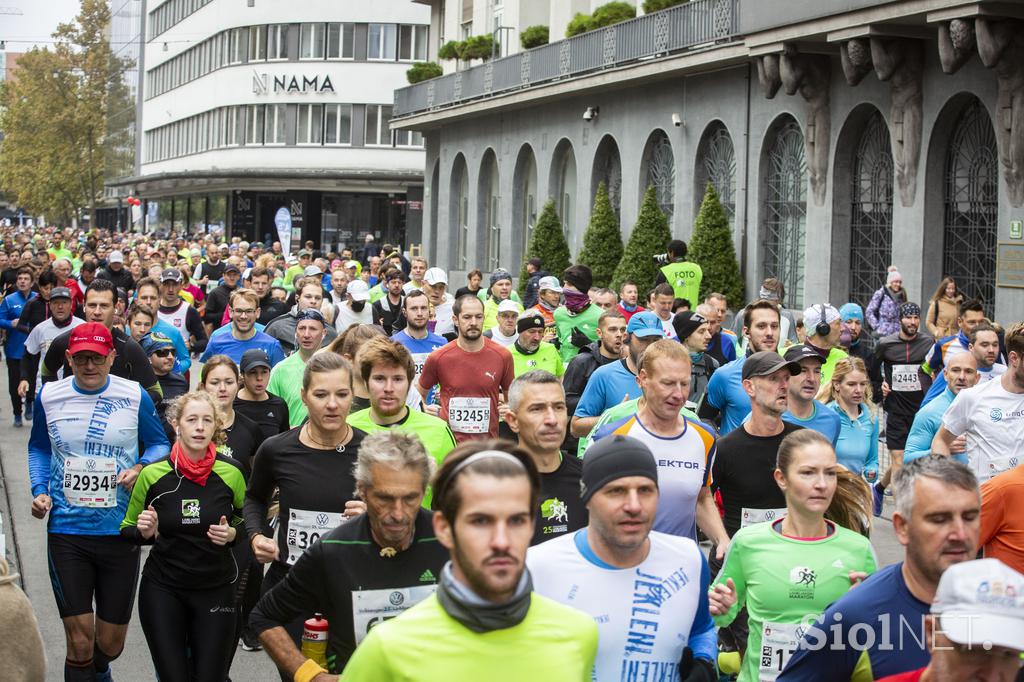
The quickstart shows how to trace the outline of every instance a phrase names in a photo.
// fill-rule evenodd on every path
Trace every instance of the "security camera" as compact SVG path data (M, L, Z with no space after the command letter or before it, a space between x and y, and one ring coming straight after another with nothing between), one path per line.
M684 123L681 117L678 113L672 113L671 118L672 122L675 127L681 127Z
M589 122L598 116L599 112L599 107L587 107L583 114L583 120Z

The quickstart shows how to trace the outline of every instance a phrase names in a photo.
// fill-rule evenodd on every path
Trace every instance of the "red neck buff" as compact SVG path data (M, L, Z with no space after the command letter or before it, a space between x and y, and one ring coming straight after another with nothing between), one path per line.
M170 454L172 463L181 475L199 485L204 487L207 480L212 470L216 455L216 447L212 442L208 445L204 457L198 461L193 461L184 451L180 443L175 441Z

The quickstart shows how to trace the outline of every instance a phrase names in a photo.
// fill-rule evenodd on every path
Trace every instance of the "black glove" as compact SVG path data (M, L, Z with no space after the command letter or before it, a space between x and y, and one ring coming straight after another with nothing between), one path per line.
M583 333L576 328L571 329L571 335L570 340L573 346L582 349L591 343L591 340Z
M689 647L685 647L679 663L679 673L681 682L717 682L718 678L714 664L709 660L702 658L694 658L692 649Z

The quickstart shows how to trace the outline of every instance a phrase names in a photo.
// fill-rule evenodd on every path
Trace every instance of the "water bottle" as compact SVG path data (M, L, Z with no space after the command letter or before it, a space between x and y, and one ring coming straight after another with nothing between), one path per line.
M323 668L327 670L327 649L329 632L328 627L328 621L318 612L314 617L305 621L301 644L301 651L303 656L314 661Z

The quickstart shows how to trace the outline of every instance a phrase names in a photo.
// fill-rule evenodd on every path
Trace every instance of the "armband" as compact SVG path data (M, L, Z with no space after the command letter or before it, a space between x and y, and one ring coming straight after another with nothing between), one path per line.
M328 671L324 669L315 661L311 659L307 659L296 671L293 676L294 682L310 682L317 676L322 673L327 673Z

